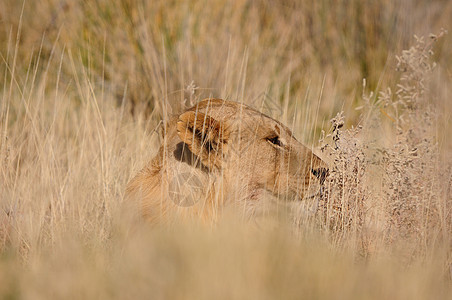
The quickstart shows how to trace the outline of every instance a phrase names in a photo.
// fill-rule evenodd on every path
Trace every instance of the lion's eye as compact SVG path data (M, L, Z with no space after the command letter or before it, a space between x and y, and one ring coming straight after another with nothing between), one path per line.
M283 146L281 141L280 140L278 136L273 136L275 137L267 138L267 142L268 141L273 144L281 147Z

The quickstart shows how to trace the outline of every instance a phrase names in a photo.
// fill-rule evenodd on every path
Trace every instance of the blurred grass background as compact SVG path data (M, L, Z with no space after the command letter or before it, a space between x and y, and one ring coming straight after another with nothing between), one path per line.
M334 111L342 109L351 114L361 95L361 81L365 77L369 90L375 90L384 81L392 81L394 72L386 72L386 66L394 60L395 50L406 49L413 41L413 35L425 36L451 25L452 6L446 0L412 1L407 0L391 1L326 0L318 1L227 1L223 0L205 1L110 1L106 0L84 1L55 0L35 1L13 1L3 0L0 7L2 22L0 28L3 58L11 65L15 46L19 46L15 57L16 79L22 85L27 70L39 64L37 72L48 72L60 75L61 88L69 84L74 75L85 72L89 79L119 103L125 98L133 107L145 104L149 113L157 107L159 114L163 114L162 99L177 110L179 101L187 98L187 87L192 81L197 88L198 98L213 96L252 102L266 96L276 103L282 103L287 97L316 102L321 85L325 86L320 116L332 116ZM450 41L434 50L442 67L450 68L451 57ZM48 86L53 89L56 76L48 76ZM2 72L2 82L12 79L8 73ZM300 105L302 111L311 105Z
M451 295L451 233L446 225L435 246L425 245L422 257L408 257L402 243L394 247L385 245L377 251L362 254L355 240L332 244L327 233L308 227L295 234L287 227L267 228L227 220L214 229L200 227L165 229L146 228L132 235L115 216L120 208L126 182L157 152L159 141L155 129L160 121L201 99L210 96L245 102L288 124L302 141L310 145L316 143L322 130L328 131L328 120L343 110L348 126L360 124L364 92L376 94L388 87L395 89L401 74L395 71L396 55L413 44L414 34L428 38L429 34L452 28L452 2L445 0L366 0L276 1L260 0L164 1L50 0L32 1L0 0L0 195L0 297L9 298L206 298L342 298L349 299L446 298ZM450 137L452 45L447 35L434 45L434 60L438 65L429 84L430 102L443 113L438 116L437 139L446 162L450 159ZM446 191L442 199L450 200L450 189ZM446 176L443 184L450 185L451 179Z

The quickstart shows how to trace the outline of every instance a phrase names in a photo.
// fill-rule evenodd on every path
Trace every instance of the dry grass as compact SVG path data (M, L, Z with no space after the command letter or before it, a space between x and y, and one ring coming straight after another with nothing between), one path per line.
M5 298L229 298L392 298L428 299L449 298L452 293L452 166L450 134L451 52L450 36L428 37L428 33L450 26L451 5L441 1L308 1L289 1L282 5L269 1L172 1L26 1L0 1L0 80L0 248L0 297ZM190 223L172 228L136 228L133 232L119 216L126 182L156 153L160 140L155 130L161 119L208 95L245 101L289 125L303 143L314 144L320 137L319 152L332 166L327 191L315 217L296 216L276 224L264 221L258 225L228 216L212 229ZM413 33L425 36L424 40L412 39Z

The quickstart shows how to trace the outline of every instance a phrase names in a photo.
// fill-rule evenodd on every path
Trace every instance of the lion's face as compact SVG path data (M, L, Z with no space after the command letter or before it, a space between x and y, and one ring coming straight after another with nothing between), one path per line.
M245 194L249 198L258 198L260 192L268 192L279 198L301 199L314 196L319 193L320 188L328 173L327 165L309 149L296 140L291 131L285 126L275 120L248 107L237 103L220 100L205 100L190 110L180 115L177 124L178 136L182 141L199 160L205 168L223 178L226 185Z

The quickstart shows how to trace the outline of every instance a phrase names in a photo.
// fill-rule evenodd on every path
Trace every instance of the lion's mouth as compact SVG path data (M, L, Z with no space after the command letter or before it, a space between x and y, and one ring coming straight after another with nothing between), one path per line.
M318 190L318 191L313 194L309 196L305 197L301 200L316 199L316 198L320 199L324 196L325 192L325 187L322 185L321 185Z
M302 194L297 196L297 200L301 201L310 200L318 198L322 198L325 194L325 186L322 182L321 184L317 184L311 185L306 188L305 189Z

